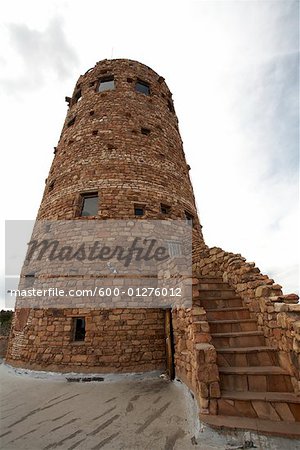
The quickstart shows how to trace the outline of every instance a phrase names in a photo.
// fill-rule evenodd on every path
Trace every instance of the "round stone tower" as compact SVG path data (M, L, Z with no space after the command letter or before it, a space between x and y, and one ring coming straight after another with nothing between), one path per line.
M149 219L164 218L167 213L170 218L183 219L188 215L194 218L194 226L200 232L193 192L189 176L189 167L186 162L171 93L163 78L147 66L134 61L121 60L104 60L80 77L75 87L72 98L65 98L70 105L47 181L43 198L38 215L38 219L73 219L81 214L81 197L90 193L99 193L99 207L95 215L98 218L110 218L119 219L135 217L135 205L143 206L143 215Z
M171 93L163 77L141 63L124 59L102 60L78 79L72 97L66 97L69 107L46 184L38 215L38 220L72 220L131 219L136 217L154 220L183 219L193 223L193 245L198 248L204 245L189 175L189 167L186 162ZM23 308L16 311L6 360L11 364L39 369L70 371L139 371L162 369L165 365L165 334L164 311L156 309L114 310L104 311L37 309Z

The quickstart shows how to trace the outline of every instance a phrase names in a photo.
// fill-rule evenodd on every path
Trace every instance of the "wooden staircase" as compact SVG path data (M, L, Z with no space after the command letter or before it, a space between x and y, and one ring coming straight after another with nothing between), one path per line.
M267 346L263 332L259 331L255 317L251 316L249 308L244 305L242 299L236 294L235 290L218 278L199 278L199 296L193 300L195 306L201 306L205 308L212 338L212 343L216 348L220 379L221 396L218 400L217 416L200 415L203 421L217 427L242 428L293 437L300 437L300 396L295 394L289 373L279 366L277 350Z

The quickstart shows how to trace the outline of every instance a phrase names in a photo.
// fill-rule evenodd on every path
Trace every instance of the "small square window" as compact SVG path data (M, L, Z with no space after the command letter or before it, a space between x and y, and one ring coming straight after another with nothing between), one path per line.
M161 213L167 215L170 213L171 207L167 205L163 204L161 204Z
M85 318L79 317L75 317L77 318L73 318L74 341L84 341L85 339L86 330L85 329Z
M87 194L83 194L82 197L83 198L82 205L81 213L80 215L85 217L88 216L96 216L98 213L99 206L99 202L98 193L91 193Z
M192 226L193 226L193 222L194 218L192 214L191 214L187 211L185 211L185 219L188 224Z
M139 205L135 205L134 210L135 216L143 216L145 212L145 211L144 207Z
M150 133L150 129L146 128L141 128L141 133L144 135L149 135Z
M138 80L135 85L135 90L138 92L140 92L146 95L150 95L150 88L149 84L143 81L139 80Z
M115 84L114 77L112 77L106 78L108 77L101 79L98 88L98 92L102 92L110 90L114 90L115 88Z

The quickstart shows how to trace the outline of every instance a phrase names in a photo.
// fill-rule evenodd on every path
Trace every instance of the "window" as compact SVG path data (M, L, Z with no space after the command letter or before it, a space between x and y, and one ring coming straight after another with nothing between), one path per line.
M78 317L73 319L74 338L74 341L84 341L85 339L85 332L86 334L85 325L85 318L80 318Z
M149 84L143 81L139 80L138 80L135 85L135 90L138 92L140 92L146 95L150 95L150 88Z
M141 128L141 133L144 135L149 135L150 133L150 129L146 128Z
M82 99L82 94L80 89L75 93L74 97L73 104L75 104Z
M98 193L91 193L87 194L82 194L83 199L81 212L80 216L95 216L98 214L99 202Z
M51 192L54 188L54 181L53 181L49 184L48 191Z
M139 205L135 205L134 208L135 217L136 216L143 216L145 211L144 206Z
M77 117L73 117L72 119L67 122L67 127L69 127L73 125L74 125L76 118Z
M175 112L173 104L174 103L170 100L168 100L168 108L170 111L170 112L174 113Z
M170 213L170 208L171 210L170 206L163 204L161 204L161 212L162 214L166 214L166 215Z
M110 90L114 90L115 89L115 85L114 78L113 76L109 77L108 77L101 79L98 88L98 92L102 92Z
M185 211L185 219L186 221L189 225L193 226L193 220L194 218L192 214L191 214L187 211Z
M181 244L180 242L172 241L167 241L169 255L170 257L175 256L180 256L182 255Z

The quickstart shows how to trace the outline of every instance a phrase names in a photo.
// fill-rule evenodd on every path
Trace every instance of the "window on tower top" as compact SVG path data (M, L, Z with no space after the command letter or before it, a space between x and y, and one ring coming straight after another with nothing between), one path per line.
M150 95L150 87L148 83L141 80L138 80L135 85L135 90L138 92L140 92L146 95Z
M115 84L114 77L112 76L110 77L106 77L101 79L99 83L98 90L98 92L102 92L115 89Z
M82 99L82 93L80 89L75 93L73 101L73 104L75 104Z
M90 216L95 216L98 214L99 204L99 199L97 191L96 193L92 193L82 194L82 205L80 217L81 216L85 217Z
M185 217L186 223L192 226L193 226L193 224L194 218L192 214L191 214L187 211L185 211Z

